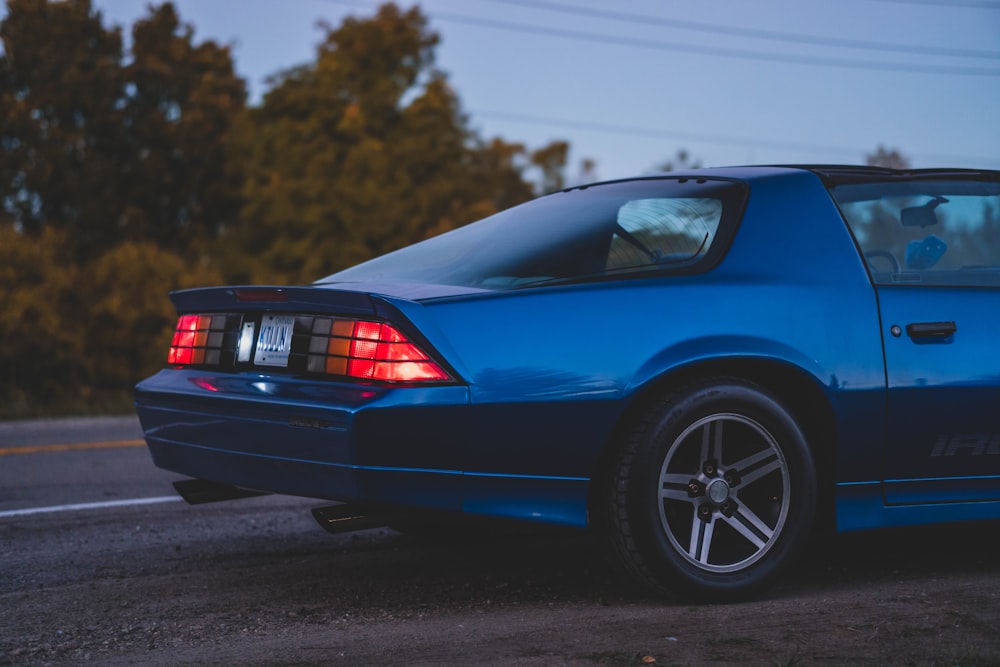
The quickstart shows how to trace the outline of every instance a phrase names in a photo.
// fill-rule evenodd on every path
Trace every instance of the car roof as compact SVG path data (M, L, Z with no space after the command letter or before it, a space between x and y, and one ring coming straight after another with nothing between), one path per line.
M876 181L946 179L975 179L1000 180L1000 171L954 168L894 169L884 167L839 165L803 165L797 167L817 174L829 185L838 185Z
M874 166L823 164L781 164L777 165L750 165L699 169L662 173L655 176L668 176L678 178L716 177L749 180L785 173L806 171L818 175L827 186L893 180L915 180L969 178L1000 181L1000 171L979 169L949 168L895 169Z

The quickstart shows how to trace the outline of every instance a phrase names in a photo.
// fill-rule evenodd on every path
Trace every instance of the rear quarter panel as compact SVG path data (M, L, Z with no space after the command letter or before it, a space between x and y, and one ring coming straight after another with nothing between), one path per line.
M810 173L788 171L753 180L745 215L729 252L717 267L703 275L662 277L529 289L415 303L396 303L439 348L469 383L474 434L463 455L463 469L471 473L587 478L627 406L662 377L702 362L748 358L772 360L795 368L813 380L826 394L837 421L836 479L843 483L876 481L884 426L884 369L875 295L850 235L821 182Z

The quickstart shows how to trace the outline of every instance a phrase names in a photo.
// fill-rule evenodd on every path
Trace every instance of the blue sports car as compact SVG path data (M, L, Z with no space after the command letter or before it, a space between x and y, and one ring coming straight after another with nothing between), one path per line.
M177 486L193 503L268 491L342 502L314 512L329 529L356 528L423 512L454 513L592 528L621 567L650 591L674 591L705 600L735 599L762 591L790 564L818 525L845 531L1000 517L1000 172L949 169L900 171L869 167L793 166L706 169L572 187L299 287L222 287L173 292L179 318L165 369L136 386L137 408L154 461L160 467L195 478Z

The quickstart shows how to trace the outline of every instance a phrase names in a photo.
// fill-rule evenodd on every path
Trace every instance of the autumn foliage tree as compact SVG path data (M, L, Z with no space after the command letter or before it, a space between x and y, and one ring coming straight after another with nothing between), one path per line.
M173 289L231 281L309 282L332 271L495 212L562 185L568 145L560 141L534 150L499 138L483 139L470 129L457 95L433 62L438 41L420 10L384 5L371 18L351 18L327 30L313 62L275 76L260 105L247 108L244 83L235 75L229 49L207 40L198 44L171 4L154 5L133 25L127 53L120 29L106 27L90 0L7 0L7 15L0 24L0 293L0 418L69 403L100 409L102 395L127 397L132 383L160 367L175 316L165 293Z
M156 7L133 27L131 61L125 61L119 29L106 29L89 0L10 0L8 14L0 27L5 52L0 57L0 142L7 159L0 180L0 202L22 231L36 235L45 225L68 230L79 258L89 260L123 239L153 241L162 247L185 252L194 241L213 235L233 218L238 207L239 182L227 173L226 141L234 117L245 105L245 84L235 75L228 49L211 43L193 44L193 28L182 26L171 4Z
M238 137L239 161L244 171L244 204L241 219L226 241L240 255L228 263L233 280L308 282L336 270L471 221L530 198L534 189L522 172L532 166L531 155L522 145L483 140L470 131L457 96L444 75L433 66L438 36L428 30L426 17L416 8L405 11L387 3L370 19L350 18L328 31L313 63L279 74L259 107L247 110ZM554 180L561 165L549 160L547 183Z
M67 230L82 253L91 254L118 238L117 217L121 196L119 183L107 177L124 155L123 114L120 104L125 89L121 37L117 30L106 30L87 0L51 3L40 0L9 0L7 16L0 27L5 52L0 59L0 147L4 155L0 196L5 210L25 233L38 234L46 225Z
M894 169L908 169L911 167L910 160L901 153L898 149L892 148L888 148L880 144L874 152L865 155L866 165L871 166L882 167Z
M231 169L229 151L231 129L236 116L245 108L245 83L235 75L229 50L210 41L195 45L192 27L181 24L172 4L152 8L149 16L135 23L132 33L132 58L125 68L127 87L124 124L129 164L122 170L126 174L123 223L132 239L149 241L181 253L195 249L236 220L239 210L241 181L238 171Z
M244 84L234 74L228 50L211 43L194 45L191 28L182 26L170 3L154 9L133 27L131 59L126 59L119 30L106 28L88 0L10 0L0 31L4 46L0 59L0 254L4 269L0 274L0 417L13 406L35 402L86 401L103 392L122 394L134 381L157 366L150 353L154 342L162 343L174 320L165 290L220 277L205 266L199 241L211 237L238 213L239 181L228 174L228 129L245 100Z

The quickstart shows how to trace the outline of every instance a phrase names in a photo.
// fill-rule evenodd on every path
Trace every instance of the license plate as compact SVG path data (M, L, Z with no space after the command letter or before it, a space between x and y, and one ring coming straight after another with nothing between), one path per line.
M287 367L291 345L295 318L293 316L265 315L262 320L256 346L254 357L254 364L269 366Z

